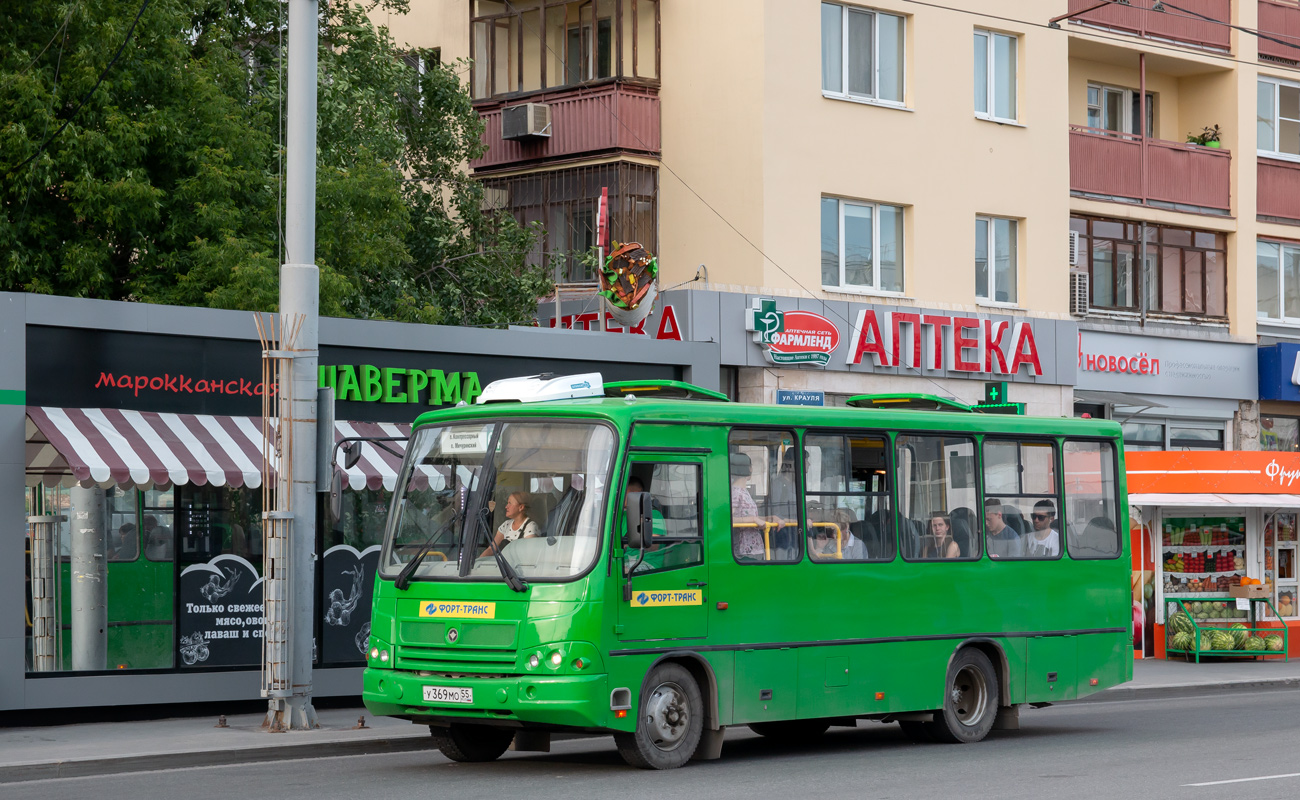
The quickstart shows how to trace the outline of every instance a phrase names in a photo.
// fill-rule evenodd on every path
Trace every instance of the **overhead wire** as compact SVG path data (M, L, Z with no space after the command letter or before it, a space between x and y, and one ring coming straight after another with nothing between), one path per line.
M0 84L0 87L5 87L8 83L13 81L25 74L37 63L44 54L60 36L65 30L73 13L80 4L76 3L70 5L63 21L52 37L36 56L22 69L17 72L10 75L5 84ZM66 43L66 34L63 39Z

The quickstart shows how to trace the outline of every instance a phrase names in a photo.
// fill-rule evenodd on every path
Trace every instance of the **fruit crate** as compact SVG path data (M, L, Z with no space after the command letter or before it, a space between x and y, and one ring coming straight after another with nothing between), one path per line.
M1205 616L1220 612L1197 607L1220 603L1235 606L1237 598L1218 596L1197 600L1177 598L1166 598L1166 653L1182 653L1186 659L1199 663L1202 656L1259 658L1280 655L1289 662L1289 636L1287 627L1259 627L1255 607L1257 603L1265 603L1275 616L1280 616L1268 597L1249 598L1248 624L1238 623L1231 627L1211 626L1210 622L1225 621L1220 618Z

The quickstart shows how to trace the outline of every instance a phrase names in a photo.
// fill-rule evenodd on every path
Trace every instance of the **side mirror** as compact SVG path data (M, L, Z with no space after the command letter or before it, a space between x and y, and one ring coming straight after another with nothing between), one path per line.
M361 455L361 443L356 441L349 441L342 444L342 448L344 456L344 468L349 470L356 466L360 459Z
M342 471L335 469L332 473L329 490L328 499L328 507L331 526L338 523L341 517L342 505L343 478Z
M625 502L627 521L627 533L625 539L626 547L636 549L642 549L649 538L653 529L652 510L652 495L646 492L627 492Z

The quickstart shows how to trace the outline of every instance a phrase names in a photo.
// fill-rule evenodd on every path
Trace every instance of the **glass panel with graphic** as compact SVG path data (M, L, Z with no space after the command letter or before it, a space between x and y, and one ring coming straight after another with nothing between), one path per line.
M1169 597L1192 598L1211 596L1226 597L1231 586L1240 584L1240 579L1247 574L1248 559L1245 517L1204 516L1188 513L1182 516L1165 516L1162 523L1161 554L1164 596ZM1235 618L1235 610L1214 608L1203 612L1218 611L1224 612L1220 618Z
M1284 618L1300 617L1300 607L1297 602L1300 597L1300 571L1297 564L1298 547L1297 538L1298 515L1294 512L1280 512L1266 515L1264 535L1264 582L1273 584L1273 599L1279 614Z
M382 488L375 489L343 490L340 517L327 532L320 583L321 633L320 662L334 664L364 661L370 634L370 611L380 548L392 493Z

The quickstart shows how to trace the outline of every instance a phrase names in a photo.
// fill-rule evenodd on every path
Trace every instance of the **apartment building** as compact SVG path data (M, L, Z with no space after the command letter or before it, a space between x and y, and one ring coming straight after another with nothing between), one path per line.
M493 202L548 229L537 255L552 263L565 295L558 324L619 332L592 301L589 261L563 255L595 244L596 198L608 191L612 239L640 241L659 256L666 292L642 330L650 335L718 341L733 396L772 403L780 390L820 390L831 404L860 393L917 393L980 402L988 385L1009 382L1008 400L1027 403L1030 414L1069 415L1074 409L1079 342L1077 318L1070 315L1067 243L1075 203L1130 215L1133 205L1073 197L1070 190L1071 34L1045 24L1070 10L1066 0L953 0L941 5L892 0L842 4L809 0L591 0L427 0L388 24L410 46L439 47L444 62L467 58L466 79L486 124L487 153L468 167L488 184ZM540 316L555 325L555 303L542 303Z

